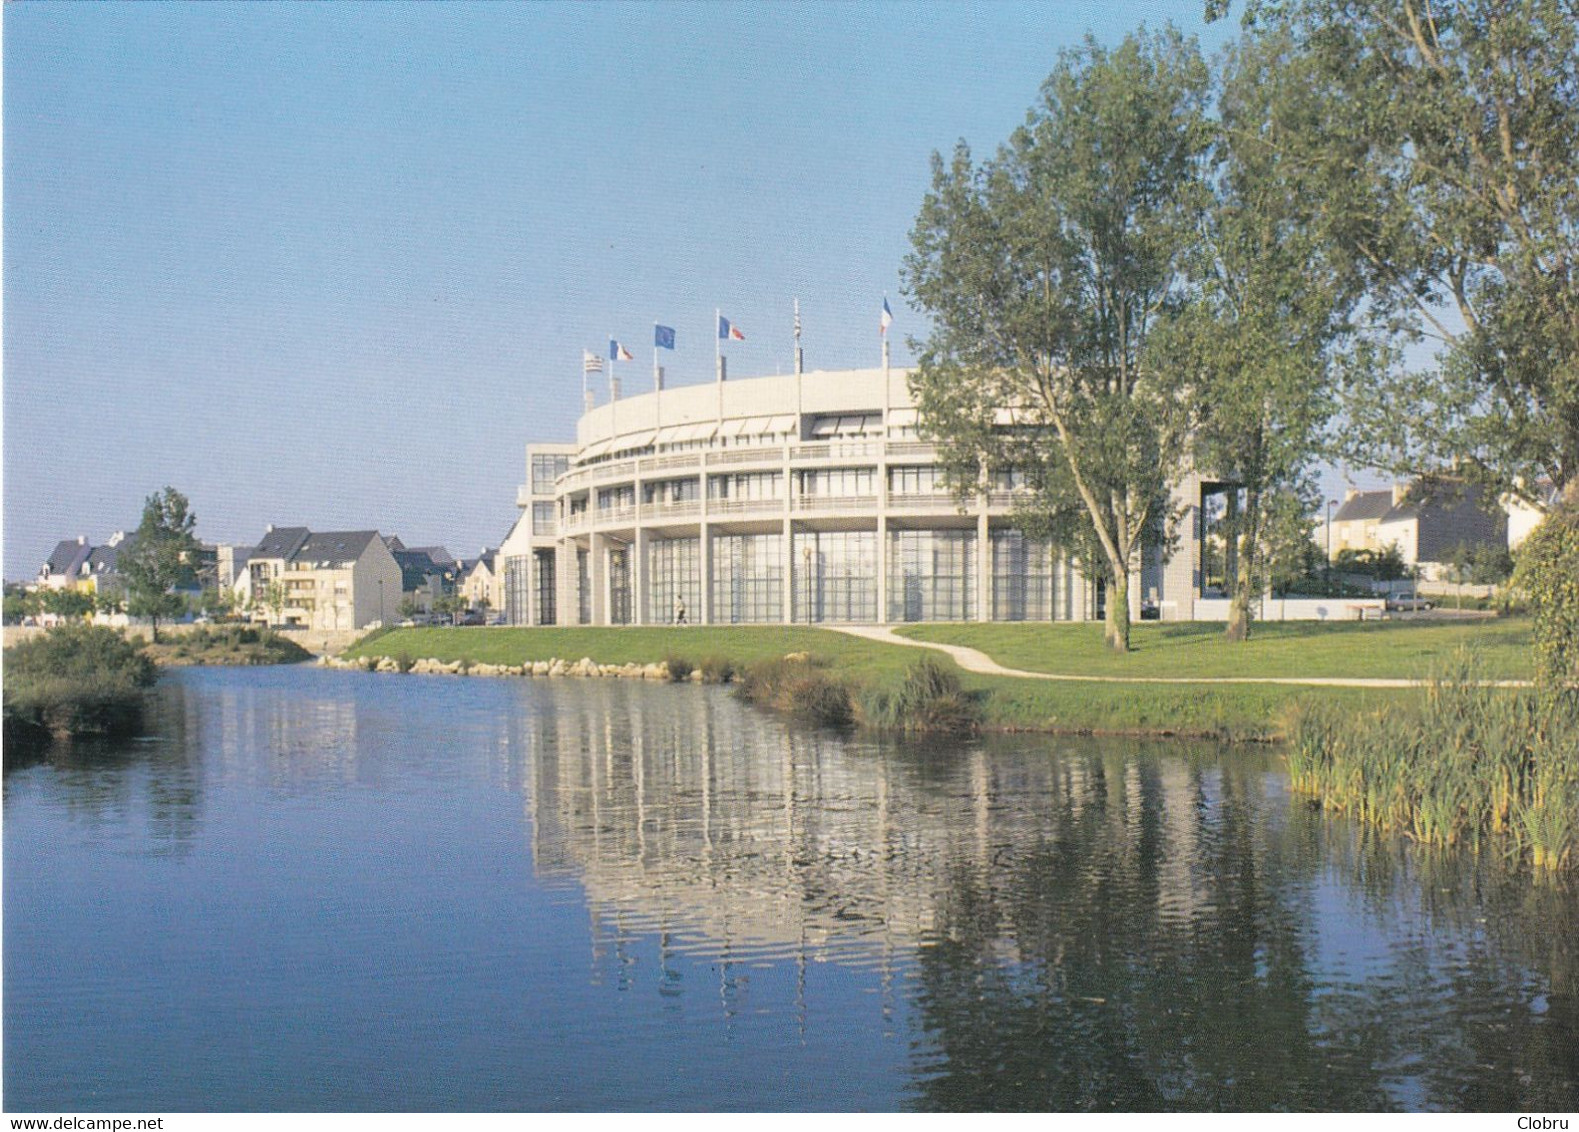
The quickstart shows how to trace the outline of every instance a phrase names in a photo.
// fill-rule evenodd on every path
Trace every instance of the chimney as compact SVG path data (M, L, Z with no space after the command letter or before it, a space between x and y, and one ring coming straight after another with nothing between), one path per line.
M1391 492L1392 505L1396 507L1401 504L1408 490L1408 486L1396 483L1392 485Z
M117 547L125 538L125 531L115 531L106 544L111 547Z
M274 524L270 523L266 525L266 534L272 534L275 529Z
M1356 497L1359 493L1358 488L1350 487L1345 490L1344 502L1347 503Z
M79 535L76 541L79 546L83 546L87 545L87 540L85 535Z

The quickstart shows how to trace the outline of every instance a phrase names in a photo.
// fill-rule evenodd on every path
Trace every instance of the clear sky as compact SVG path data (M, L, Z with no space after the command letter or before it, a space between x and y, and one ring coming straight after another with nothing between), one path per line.
M467 556L500 541L513 521L526 441L571 439L580 402L581 352L622 338L637 358L621 368L626 393L649 389L653 322L676 327L678 350L664 356L672 385L711 379L715 306L747 334L728 350L733 377L790 371L792 299L800 298L808 369L877 365L879 307L886 292L896 315L895 365L910 361L902 339L925 329L899 296L899 268L928 179L929 155L962 137L986 154L1021 122L1061 47L1170 20L1214 49L1233 27L1201 24L1202 0L1071 0L1044 4L114 5L4 5L4 577L29 578L58 539L84 534L94 544L137 524L143 498L168 483L188 494L205 540L256 542L267 524L376 529Z

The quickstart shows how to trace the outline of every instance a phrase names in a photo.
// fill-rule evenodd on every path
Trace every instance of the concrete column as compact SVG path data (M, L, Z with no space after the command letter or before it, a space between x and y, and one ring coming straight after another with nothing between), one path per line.
M638 526L630 551L630 560L632 599L633 608L631 621L633 625L644 625L649 623L647 615L648 565L648 547L650 536L645 528Z
M975 562L976 587L975 604L975 620L983 622L990 620L991 606L990 586L991 582L990 541L989 521L986 512L986 501L983 497L977 522Z
M556 623L560 625L574 625L579 623L579 596L577 588L577 553L579 548L576 540L567 540L555 549L555 559Z
M879 623L888 623L890 619L888 600L890 543L886 508L887 492L885 487L883 492L884 510L879 512L876 535L877 547L877 619Z
M782 536L781 567L783 583L782 590L782 620L785 625L793 624L794 619L794 603L795 587L797 579L795 570L792 520L786 514L782 521ZM788 488L786 483L786 500Z
M695 619L696 623L706 625L711 623L712 607L712 566L713 552L710 525L703 521L698 527L700 582L700 608Z
M588 563L591 594L591 624L600 626L609 624L608 577L608 553L610 541L604 534L593 533Z

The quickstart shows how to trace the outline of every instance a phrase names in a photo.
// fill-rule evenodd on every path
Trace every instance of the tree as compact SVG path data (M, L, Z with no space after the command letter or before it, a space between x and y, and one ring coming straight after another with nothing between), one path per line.
M47 589L40 594L42 610L68 620L81 620L94 612L95 602L92 595L75 589Z
M420 605L411 596L405 596L397 607L397 615L404 620L413 619L422 610Z
M1196 470L1225 482L1227 507L1221 533L1227 545L1224 586L1230 598L1227 639L1244 640L1249 636L1252 598L1266 590L1274 546L1308 541L1308 516L1318 499L1313 467L1328 446L1328 426L1337 411L1336 378L1348 348L1367 358L1364 340L1354 340L1346 317L1360 296L1356 278L1329 254L1315 224L1322 202L1288 156L1284 140L1309 128L1313 110L1289 34L1278 30L1249 37L1228 52L1212 165L1213 201L1203 213L1199 239L1185 260L1189 288L1186 301L1158 327L1149 344L1148 365L1192 397L1190 448Z
M1354 459L1406 471L1445 466L1489 489L1488 498L1510 493L1542 509L1541 481L1579 501L1579 193L1576 189L1575 139L1579 137L1579 3L1574 0L1301 0L1292 4L1253 4L1249 18L1284 23L1309 61L1311 89L1319 96L1321 115L1290 148L1326 200L1324 235L1364 274L1373 313L1408 340L1439 342L1438 369L1357 385L1351 414L1359 425Z
M118 556L118 569L126 579L128 610L132 615L151 618L153 639L157 643L159 621L180 615L185 607L185 599L173 592L178 583L192 576L199 545L194 533L196 518L189 510L187 498L170 486L146 498L141 522L135 535Z
M933 155L933 183L913 228L904 273L906 290L934 323L911 379L924 433L939 441L945 479L962 495L981 488L983 476L1011 470L1024 479L1028 502L1016 510L1028 533L1057 537L1075 550L1087 574L1108 583L1106 639L1120 651L1129 645L1128 585L1143 540L1164 527L1168 483L1178 470L1187 419L1178 397L1144 362L1148 333L1177 296L1179 268L1201 205L1200 159L1209 137L1204 115L1209 75L1197 47L1172 31L1132 35L1111 52L1089 40L1081 49L1062 54L1027 121L993 159L977 167L962 141L949 162Z

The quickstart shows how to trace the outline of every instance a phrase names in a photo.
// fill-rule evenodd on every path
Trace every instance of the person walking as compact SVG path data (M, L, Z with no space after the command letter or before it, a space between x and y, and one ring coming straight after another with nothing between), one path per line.
M683 598L677 596L675 606L675 616L674 623L677 625L683 625L687 623L686 607Z

